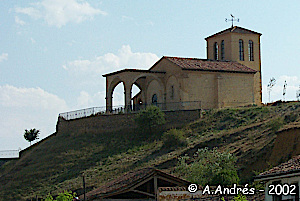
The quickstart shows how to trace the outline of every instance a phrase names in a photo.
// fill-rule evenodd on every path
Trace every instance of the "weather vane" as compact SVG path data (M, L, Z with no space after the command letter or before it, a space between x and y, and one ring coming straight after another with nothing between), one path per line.
M231 14L230 15L231 15L231 19L229 19L225 18L225 22L230 21L232 22L232 28L233 26L233 22L235 21L239 22L239 18L234 18L236 17Z

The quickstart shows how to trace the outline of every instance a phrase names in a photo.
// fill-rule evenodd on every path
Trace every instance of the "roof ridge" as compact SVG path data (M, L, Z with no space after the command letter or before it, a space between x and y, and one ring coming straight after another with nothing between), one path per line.
M163 56L163 57L168 59L168 58L183 59L195 60L210 61L214 61L210 59L205 59L193 57L181 57L167 56Z
M235 27L231 27L218 32L207 37L204 39L206 40L215 36L220 35L226 33L233 33L234 31L239 29L245 31L255 34L262 35L261 33L254 31L253 31L249 29L238 26L233 26Z

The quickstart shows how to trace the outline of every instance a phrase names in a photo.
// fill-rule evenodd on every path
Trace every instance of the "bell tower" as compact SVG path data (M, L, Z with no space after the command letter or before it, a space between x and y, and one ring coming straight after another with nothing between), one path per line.
M251 30L236 26L234 26L205 38L207 42L207 59L214 60L222 62L231 61L235 61L240 63L252 69L257 71L254 76L254 101L257 105L261 105L262 101L262 95L261 72L261 64L260 41L260 37L262 34Z

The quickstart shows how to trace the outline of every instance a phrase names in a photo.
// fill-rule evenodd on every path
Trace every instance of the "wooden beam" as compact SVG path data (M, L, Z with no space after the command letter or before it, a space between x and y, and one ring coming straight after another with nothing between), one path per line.
M150 193L145 192L138 190L132 190L130 191L134 192L146 195L148 196L155 197L155 195Z
M157 201L158 195L157 197L158 183L158 179L156 174L154 177L154 186L155 198Z
M169 179L161 176L157 176L157 178L158 178L165 181L175 184L179 185L183 185L183 183L179 181L177 181L173 179Z

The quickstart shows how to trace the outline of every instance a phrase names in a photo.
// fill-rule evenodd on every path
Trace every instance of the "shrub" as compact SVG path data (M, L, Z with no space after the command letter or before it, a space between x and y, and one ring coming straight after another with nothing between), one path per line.
M236 158L232 154L225 152L219 152L216 147L212 150L208 150L208 148L203 149L199 149L192 158L188 156L180 157L175 172L176 172L184 177L188 180L193 183L197 183L203 186L207 184L209 185L216 186L218 185L229 186L240 181L239 180L235 166Z
M145 110L140 111L137 115L135 119L135 121L139 127L145 131L147 131L150 133L152 133L152 128L157 126L160 125L165 124L165 119L164 114L158 107L154 106L150 105L152 106L148 106Z
M187 144L186 137L185 139L184 132L182 130L172 129L163 134L162 139L165 147L171 147L182 146Z
M287 124L288 123L296 121L298 117L298 114L296 113L291 113L287 115L285 115L284 120Z
M273 132L275 132L281 128L284 124L283 119L281 117L277 117L279 118L276 118L270 121L269 126Z
M73 201L76 195L74 192L72 195L72 192L64 191L63 193L59 193L59 194L56 198L56 200L54 200L52 196L50 194L46 197L45 201Z

